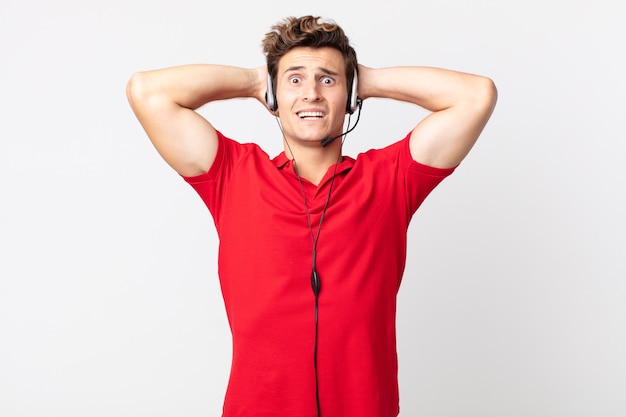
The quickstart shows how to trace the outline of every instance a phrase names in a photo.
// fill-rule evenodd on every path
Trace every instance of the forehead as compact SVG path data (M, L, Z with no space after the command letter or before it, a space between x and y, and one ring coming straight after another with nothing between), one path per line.
M296 68L310 70L324 70L343 75L345 70L345 60L339 51L333 48L327 47L320 48L302 47L295 47L288 52L279 60L278 71L279 75Z

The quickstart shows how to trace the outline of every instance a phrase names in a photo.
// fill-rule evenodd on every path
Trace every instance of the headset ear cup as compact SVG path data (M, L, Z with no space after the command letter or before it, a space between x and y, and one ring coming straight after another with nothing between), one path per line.
M275 112L277 109L277 103L275 93L271 76L268 71L267 78L267 88L265 96L266 105L270 111Z
M347 105L347 109L346 109L349 114L353 114L357 110L358 104L358 99L357 95L358 91L358 81L357 72L355 71L353 79L351 88L351 92L348 97Z

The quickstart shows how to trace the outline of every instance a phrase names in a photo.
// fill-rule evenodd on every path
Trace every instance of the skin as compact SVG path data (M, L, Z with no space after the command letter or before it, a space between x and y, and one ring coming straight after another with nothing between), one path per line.
M300 175L315 183L319 182L329 167L336 162L340 151L340 141L336 141L328 148L322 147L320 143L323 139L335 136L342 133L346 111L347 93L347 82L342 55L337 50L330 48L296 48L284 55L279 61L276 94L279 107L275 114L280 118L285 141L285 153L291 158L296 158Z
M455 168L466 156L476 141L493 112L497 98L497 91L493 81L486 77L438 68L420 67L399 67L375 69L359 66L360 79L359 96L363 99L374 97L383 97L413 103L432 112L417 124L412 132L410 147L412 158L422 164L440 168Z
M251 69L206 64L175 67L133 74L127 86L127 95L132 108L155 147L167 163L183 176L194 176L208 171L214 161L217 150L217 134L212 124L194 110L209 102L233 98L255 98L265 106L265 99L267 70L265 66ZM371 68L359 64L358 96L364 100L375 97L392 99L413 103L431 111L428 116L416 122L410 141L411 155L417 162L439 168L456 167L468 153L481 133L493 110L497 99L495 84L489 78L439 68L409 67ZM317 185L330 166L335 163L341 151L339 139L326 148L319 145L321 140L342 133L347 97L346 79L343 57L333 48L316 48L297 47L288 52L279 62L276 90L278 108L275 113L279 118L283 129L286 155L297 160L299 175ZM301 111L318 112L322 117L300 118Z

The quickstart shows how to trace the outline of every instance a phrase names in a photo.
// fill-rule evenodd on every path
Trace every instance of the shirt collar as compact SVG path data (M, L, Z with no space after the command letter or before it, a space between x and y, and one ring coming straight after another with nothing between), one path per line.
M271 160L277 168L281 169L292 166L292 161L286 155L284 151ZM337 173L353 167L354 163L354 159L348 156L343 156L342 160L337 168ZM334 165L332 168L334 169Z

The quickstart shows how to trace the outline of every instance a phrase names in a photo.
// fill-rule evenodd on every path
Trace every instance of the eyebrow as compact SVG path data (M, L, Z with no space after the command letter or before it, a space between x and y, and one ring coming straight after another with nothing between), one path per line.
M318 67L319 70L326 74L335 76L340 74L336 72L331 70L324 67ZM303 66L293 66L288 68L283 72L285 73L302 70L302 69L306 68Z

